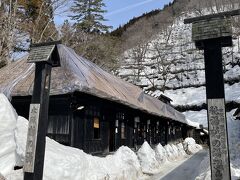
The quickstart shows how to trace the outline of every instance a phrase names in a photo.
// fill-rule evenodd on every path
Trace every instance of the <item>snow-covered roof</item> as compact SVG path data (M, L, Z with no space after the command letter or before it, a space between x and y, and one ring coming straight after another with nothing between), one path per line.
M200 123L192 121L188 119L186 119L188 125L196 128L197 129L202 129L200 127Z
M82 92L113 101L126 105L132 108L141 110L154 115L167 118L188 124L184 115L176 110L172 107L158 100L158 99L145 94L140 88L121 79L116 77L105 71L93 63L76 54L72 49L62 45L58 45L58 49L61 63L61 67L52 68L50 95L56 95L78 92ZM31 95L34 81L35 64L27 63L27 56L21 60L11 63L0 70L0 92L2 92L9 97L12 96L24 96Z

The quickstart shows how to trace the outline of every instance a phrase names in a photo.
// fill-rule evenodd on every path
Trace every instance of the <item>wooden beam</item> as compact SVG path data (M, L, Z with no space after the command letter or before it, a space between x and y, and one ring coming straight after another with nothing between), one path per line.
M33 44L30 45L30 47L36 47L45 46L54 45L61 44L62 43L60 39L59 41L55 41L45 42Z
M237 9L237 10L222 12L214 14L207 15L196 17L185 19L184 20L184 24L188 24L197 22L203 20L209 20L215 18L223 18L233 16L240 15L240 9Z

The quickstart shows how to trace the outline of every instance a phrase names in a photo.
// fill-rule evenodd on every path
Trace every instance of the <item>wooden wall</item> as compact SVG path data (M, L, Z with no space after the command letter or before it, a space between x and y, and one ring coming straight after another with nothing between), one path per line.
M129 108L120 104L95 97L87 94L79 93L64 95L52 96L50 98L48 129L48 136L63 144L82 149L86 152L95 154L102 153L106 153L117 150L120 146L124 145L129 147L135 149L142 145L144 141L148 141L152 145L160 143L164 145L171 142L177 142L184 138L189 130L186 126L181 123L160 117L150 115L141 111ZM16 97L12 99L12 104L20 115L28 118L29 105L31 97ZM94 119L99 119L99 129L94 129ZM96 134L99 130L99 135L96 139ZM77 109L80 107L84 107L81 109Z

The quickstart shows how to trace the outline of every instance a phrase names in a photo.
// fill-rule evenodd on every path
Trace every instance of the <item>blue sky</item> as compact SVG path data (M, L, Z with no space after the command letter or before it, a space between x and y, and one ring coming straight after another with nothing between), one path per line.
M134 17L137 17L141 15L146 12L150 12L152 10L158 9L162 9L164 5L170 3L168 2L172 2L172 0L103 0L106 5L105 9L108 11L104 14L105 18L109 21L104 22L104 24L108 25L113 26L113 29L117 28L120 25L122 25L126 23L131 19ZM59 25L63 23L63 22L67 17L67 13L63 13L60 15L55 16L55 23ZM67 6L71 6L69 3Z
M108 21L104 23L112 26L115 28L126 23L131 19L134 17L137 17L141 15L146 12L150 12L152 10L158 9L162 9L164 5L170 3L168 2L172 2L172 0L104 0L104 1L106 5L106 10L109 11L105 14L105 18L109 20Z

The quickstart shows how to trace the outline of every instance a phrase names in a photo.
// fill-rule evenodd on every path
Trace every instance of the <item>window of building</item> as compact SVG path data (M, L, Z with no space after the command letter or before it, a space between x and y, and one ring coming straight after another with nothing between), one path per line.
M123 121L121 124L121 139L125 139L126 138L125 133L125 125Z
M146 125L144 125L143 132L143 136L145 140L146 137Z
M100 139L100 123L99 118L95 117L94 120L93 129L94 127L94 139Z
M117 135L118 131L118 123L119 125L118 120L116 120L115 123L115 132Z

